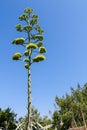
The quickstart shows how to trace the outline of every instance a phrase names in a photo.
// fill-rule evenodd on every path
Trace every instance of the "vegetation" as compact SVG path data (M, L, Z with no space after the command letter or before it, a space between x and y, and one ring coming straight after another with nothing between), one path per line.
M40 127L37 123L44 127L45 126L51 124L53 124L53 128L49 128L51 129L49 130L57 128L59 130L66 130L73 127L85 126L86 128L87 120L87 84L86 84L81 88L79 84L77 85L77 89L75 90L72 86L71 89L71 95L67 94L61 98L57 96L56 95L55 101L57 109L54 112L52 116L52 120L47 117L48 116L41 117L40 114L37 109L33 108L31 102L31 66L33 63L37 63L42 61L46 59L45 55L44 54L46 53L46 49L43 45L43 32L44 32L41 28L38 22L38 15L34 14L33 13L33 9L29 8L25 8L27 9L24 9L24 13L21 15L19 17L20 22L23 22L23 24L20 24L20 23L16 25L16 30L21 33L23 32L24 36L25 37L18 37L13 40L12 43L14 45L23 47L23 49L22 53L18 51L12 57L13 60L18 61L20 61L19 60L24 62L24 66L26 69L28 73L28 102L28 107L27 105L28 112L26 116L22 118L20 118L18 122L23 124L21 126L23 130L31 130ZM17 127L16 124L16 118L15 120L16 114L13 112L12 112L10 108L8 108L4 110L0 109L0 127L3 127L7 129L5 130L13 130Z
M14 130L16 127L15 123L16 121L16 115L13 111L12 112L10 108L8 108L4 110L0 109L0 127L2 128L3 127L7 130Z
M37 123L38 123L43 127L50 124L53 124L53 127L49 129L51 130L57 128L59 130L69 129L70 128L84 126L86 127L87 121L87 84L85 84L82 88L78 83L76 91L72 86L71 89L71 95L68 94L67 93L65 97L59 98L57 95L55 99L56 105L56 110L54 112L52 116L52 119L49 119L47 116L41 117L39 112L38 111L38 110L33 107L31 107L31 113L32 113L31 117L32 125L33 130L38 127ZM10 108L8 108L4 110L0 109L0 127L3 127L7 129L5 130L14 130L16 127L16 114L13 112L12 112ZM28 120L28 115L27 115L24 117L20 118L18 122L21 123L22 123L22 129L24 130L28 129L26 128Z
M86 128L87 120L87 84L86 84L81 88L79 84L78 85L76 90L71 87L71 95L66 94L65 98L64 96L61 98L60 98L56 96L55 100L56 104L56 106L59 108L54 112L53 117L53 123L55 127L59 128L59 130L69 129L67 128L72 127L83 126L83 124ZM60 125L60 124L62 120L62 125Z
M43 127L52 123L52 120L47 117L48 116L41 117L39 112L38 111L38 110L33 107L32 106L31 112L32 110L32 127L33 129L37 128L37 130L39 126L36 124L38 123ZM25 130L26 130L26 125L27 127L26 123L28 119L28 118L27 114L25 117L21 117L19 120L20 123L22 123L22 129Z
M33 13L33 9L29 8L25 8L27 9L24 9L24 13L23 14L19 16L19 20L25 23L21 24L17 24L16 26L16 30L20 32L24 32L25 34L25 38L23 37L15 38L12 42L12 44L19 46L25 47L24 48L23 53L17 52L13 55L12 59L17 61L18 60L24 61L25 62L24 67L27 69L28 73L28 109L27 130L31 130L32 128L31 121L32 123L31 118L32 114L31 113L31 65L36 62L37 63L41 61L45 60L45 55L44 57L43 53L46 53L46 49L43 45L43 32L44 32L41 28L38 22L38 15L34 14Z

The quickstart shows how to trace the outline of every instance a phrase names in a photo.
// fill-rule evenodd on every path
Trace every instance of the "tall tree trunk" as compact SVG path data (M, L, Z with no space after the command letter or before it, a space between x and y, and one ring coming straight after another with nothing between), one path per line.
M81 112L83 120L83 121L85 128L85 130L87 130L86 125L86 123L84 113L81 108Z
M75 127L77 127L77 124L74 117L73 119Z
M29 64L28 75L28 121L27 130L32 130L31 121L31 73L30 66Z

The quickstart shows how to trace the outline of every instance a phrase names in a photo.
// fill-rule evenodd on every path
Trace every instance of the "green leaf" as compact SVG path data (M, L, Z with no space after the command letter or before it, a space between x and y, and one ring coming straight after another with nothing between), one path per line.
M17 45L24 44L25 40L24 38L17 38L13 40L12 43Z
M29 8L25 8L24 11L26 13L32 13L33 11L33 9Z
M40 47L44 44L42 42L38 42L37 46Z
M28 66L30 65L26 64L23 66L27 69L30 67Z
M29 58L26 58L22 61L26 62L29 62Z
M37 31L38 29L39 31L40 27L37 23L36 28Z
M21 57L22 56L20 52L18 52L14 54L12 58L14 60L19 60Z
M38 15L34 14L33 13L32 18L38 18Z
M43 40L43 36L41 35L34 35L34 39L39 39L37 40L42 41Z
M23 14L19 16L19 20L21 20L22 21L27 19L28 17L29 19L29 15L25 14Z
M21 24L17 24L16 26L16 30L21 32L22 30L22 25Z
M42 47L39 48L39 52L42 53L46 53L46 48L42 46Z
M35 29L40 33L38 34L41 34L45 31L43 30L42 30L38 24L37 24Z
M23 30L27 31L31 31L33 29L32 26L31 26L27 25L29 26L24 26Z
M37 56L32 59L34 63L35 62L39 62L42 61L46 59L46 57L42 55L39 55Z
M24 53L25 56L28 56L29 55L29 51L27 49Z
M31 49L36 49L37 47L38 46L34 43L30 43L27 45L26 46L27 49L33 48Z
M38 23L38 15L33 14L32 19L30 21L30 25L33 25Z

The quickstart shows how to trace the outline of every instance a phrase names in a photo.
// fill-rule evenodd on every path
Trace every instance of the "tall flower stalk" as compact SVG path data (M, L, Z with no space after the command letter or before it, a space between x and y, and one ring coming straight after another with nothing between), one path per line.
M16 60L20 60L24 62L25 63L24 66L27 70L28 74L28 100L27 98L28 106L28 115L27 130L31 130L32 128L32 120L31 105L32 105L31 98L31 65L36 62L37 63L41 61L45 60L45 56L42 54L46 53L46 49L43 45L43 32L44 32L41 28L38 22L38 15L34 14L33 13L33 9L29 8L25 8L27 9L24 9L24 13L23 14L19 16L19 20L23 22L24 22L22 26L22 24L17 24L16 26L16 30L20 32L25 32L26 34L26 38L22 37L18 38L16 38L12 41L12 45L13 44L20 46L23 46L24 48L23 54L19 53L21 52L17 52L13 55L12 59L18 61Z

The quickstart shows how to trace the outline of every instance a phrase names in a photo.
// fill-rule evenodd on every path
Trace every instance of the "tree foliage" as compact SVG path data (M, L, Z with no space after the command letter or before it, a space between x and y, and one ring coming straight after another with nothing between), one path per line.
M37 122L44 127L44 126L48 125L52 123L52 120L47 117L49 116L43 116L43 118L35 107L32 107L32 126L33 130L35 129L35 126L38 130ZM23 123L22 124L22 129L25 130L26 130L26 128L28 120L28 116L26 115L25 117L21 117L19 120L19 122Z
M70 127L84 126L82 125L86 126L87 120L87 84L86 84L81 88L79 84L78 83L76 91L72 86L71 89L71 95L67 94L66 94L65 98L64 96L61 98L60 99L57 95L55 99L56 104L58 107L58 109L54 112L53 117L53 122L54 126L55 126L60 129L62 129L60 130L67 129ZM62 126L60 125L61 119L63 122Z
M15 123L16 119L16 115L13 111L12 112L10 108L8 108L4 110L0 109L0 127L3 127L7 129L5 130L14 130L16 127Z

